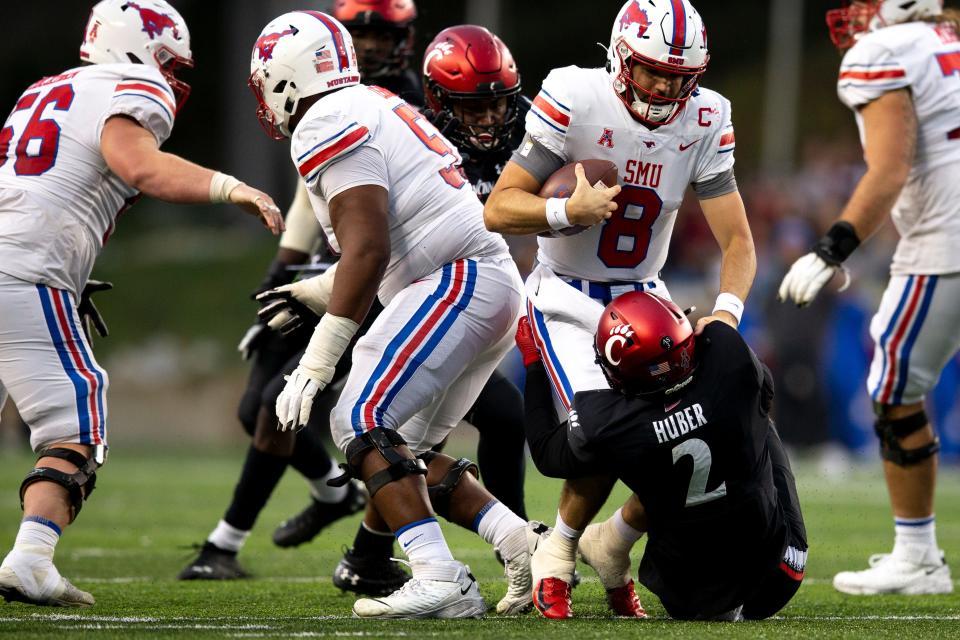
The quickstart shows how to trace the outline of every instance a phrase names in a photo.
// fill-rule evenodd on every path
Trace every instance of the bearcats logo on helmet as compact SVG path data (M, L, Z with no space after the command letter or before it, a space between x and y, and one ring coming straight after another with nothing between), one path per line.
M619 23L619 31L623 32L635 24L638 25L637 36L638 38L643 36L649 27L649 18L647 12L640 8L638 0L634 0L624 12Z
M126 6L134 9L139 12L143 26L143 31L147 33L151 40L162 35L165 29L170 28L175 38L180 38L176 22L169 16L158 12L152 9L142 7L138 4L133 2L128 2Z
M281 37L288 35L296 35L299 30L295 27L291 25L289 29L274 33L263 35L258 38L255 45L259 57L261 61L266 62L272 58L274 49Z

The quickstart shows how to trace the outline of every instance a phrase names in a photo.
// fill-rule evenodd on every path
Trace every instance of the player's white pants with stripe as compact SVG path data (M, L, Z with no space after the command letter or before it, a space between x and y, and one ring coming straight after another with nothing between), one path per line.
M4 388L10 395L31 432L31 445L35 452L56 443L106 445L106 393L109 382L107 374L98 364L82 330L73 296L67 291L25 281L0 273L0 407L5 399Z
M374 427L396 429L415 453L423 452L440 443L468 411L498 364L511 347L522 303L522 282L512 258L506 257L467 259L452 262L425 278L412 283L395 296L353 349L353 365L331 418L332 437L342 452L354 438Z
M883 295L880 306L870 325L870 332L875 344L874 354L867 382L867 387L873 401L889 405L901 405L919 402L936 384L945 365L960 349L960 274L940 275L893 275Z
M540 263L526 280L527 313L534 337L546 367L565 418L576 392L608 388L608 384L596 360L594 345L596 329L604 308L609 300L629 291L646 290L669 300L669 293L661 280L657 279L642 283L623 283L612 285L605 283L595 283L559 276L548 267Z

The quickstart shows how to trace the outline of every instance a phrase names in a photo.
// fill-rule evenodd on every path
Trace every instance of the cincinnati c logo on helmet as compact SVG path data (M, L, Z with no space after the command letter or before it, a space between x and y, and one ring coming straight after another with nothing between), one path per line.
M635 24L637 25L637 31L636 36L639 38L643 36L649 27L649 18L645 10L640 8L638 0L634 0L624 11L619 22L619 31L622 33Z
M289 29L279 32L264 35L258 38L255 44L260 60L264 62L272 59L274 49L277 44L279 39L287 35L296 35L299 30L291 24Z
M126 6L134 9L139 12L143 26L142 30L148 34L151 40L162 35L165 29L171 28L174 38L180 38L176 22L172 18L165 14L160 13L152 9L142 7L138 4L133 2L128 2Z
M437 44L425 57L423 65L423 73L427 75L430 63L436 58L440 58L449 55L453 52L454 47L453 43L444 41Z
M624 324L610 329L610 336L607 340L604 346L604 354L608 362L614 366L619 365L622 359L619 353L616 358L613 353L614 347L619 347L618 351L622 352L622 348L634 334L634 332L629 324Z

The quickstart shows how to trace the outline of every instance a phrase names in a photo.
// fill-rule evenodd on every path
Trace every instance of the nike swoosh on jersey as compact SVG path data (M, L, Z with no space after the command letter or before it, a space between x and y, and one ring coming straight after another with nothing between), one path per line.
M702 138L697 140L686 145L682 144L682 142L679 146L679 150L682 152L685 151L702 140Z

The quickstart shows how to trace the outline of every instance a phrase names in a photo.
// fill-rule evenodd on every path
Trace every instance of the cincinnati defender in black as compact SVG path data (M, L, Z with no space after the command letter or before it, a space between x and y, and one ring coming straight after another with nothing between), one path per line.
M605 309L597 335L598 360L613 388L575 394L570 420L558 425L546 369L536 353L528 327L518 332L518 343L528 364L525 398L527 436L535 463L544 475L566 478L612 472L636 494L631 513L616 514L649 536L639 571L639 581L659 597L671 617L685 619L762 619L779 611L797 591L803 576L807 548L806 535L790 465L769 415L773 394L772 377L735 329L717 321L706 326L701 335L695 337L686 316L672 303L647 293L630 293L615 300ZM610 563L610 558L586 557L592 563ZM558 592L545 580L544 593ZM616 535L613 526L603 535Z

